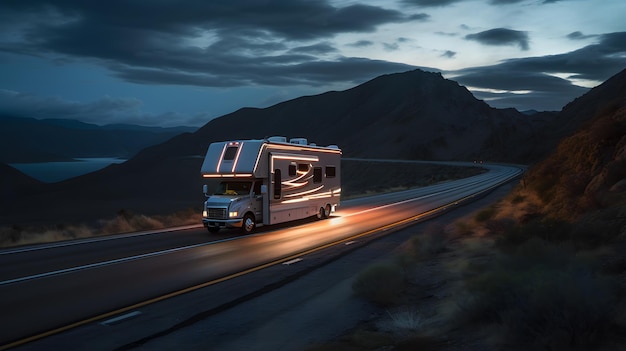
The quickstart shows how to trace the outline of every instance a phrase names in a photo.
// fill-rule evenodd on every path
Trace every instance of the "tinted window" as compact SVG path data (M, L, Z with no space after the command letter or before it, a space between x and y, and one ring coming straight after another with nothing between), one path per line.
M315 167L313 171L313 179L314 183L318 183L322 182L322 168L320 167Z
M296 165L294 164L290 164L289 167L288 172L289 170L289 176L295 176L296 174Z
M327 178L331 178L336 176L336 167L334 166L327 166L326 169L326 176Z
M301 172L308 172L309 168L310 165L308 164L298 164L298 171Z

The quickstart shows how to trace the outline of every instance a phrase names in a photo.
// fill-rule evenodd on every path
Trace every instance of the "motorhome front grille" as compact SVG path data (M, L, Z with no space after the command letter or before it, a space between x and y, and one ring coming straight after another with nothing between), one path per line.
M227 219L227 209L225 208L208 208L207 210L208 214L208 218L219 219Z

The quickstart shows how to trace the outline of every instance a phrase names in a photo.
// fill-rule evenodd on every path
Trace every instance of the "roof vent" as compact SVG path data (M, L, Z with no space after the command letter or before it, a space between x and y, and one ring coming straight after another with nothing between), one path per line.
M273 137L269 137L267 140L271 142L278 142L285 143L287 142L287 138L283 136L271 136Z
M308 145L308 140L305 138L291 138L289 142L293 144L304 145Z

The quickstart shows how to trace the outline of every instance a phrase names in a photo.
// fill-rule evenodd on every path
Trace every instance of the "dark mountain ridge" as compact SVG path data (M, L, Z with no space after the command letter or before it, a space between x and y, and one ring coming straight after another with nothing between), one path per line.
M568 114L542 113L527 116L514 109L496 109L477 99L465 88L439 74L416 70L403 73L384 75L345 91L335 91L294 99L266 108L244 108L210 121L195 132L180 134L163 143L148 147L123 164L109 166L103 170L48 186L44 192L49 203L54 203L57 209L66 209L84 217L100 218L110 216L122 208L145 213L165 213L202 204L203 198L200 190L202 182L199 172L203 154L212 141L260 138L278 135L290 137L305 137L319 145L338 144L342 149L345 157L361 157L399 159L474 160L531 163L546 155L570 129L557 127ZM25 196L15 200L10 212L33 216L29 205L41 198L42 194L30 197ZM584 102L591 97L583 96L576 104L591 105ZM0 223L12 216L7 208ZM571 122L572 126L584 120L584 116ZM610 89L600 94L612 95Z
M10 163L64 161L79 157L114 157L129 158L145 147L163 142L184 131L189 131L191 128L169 128L147 127L128 125L112 125L100 126L69 119L41 119L7 116L0 116L0 162Z

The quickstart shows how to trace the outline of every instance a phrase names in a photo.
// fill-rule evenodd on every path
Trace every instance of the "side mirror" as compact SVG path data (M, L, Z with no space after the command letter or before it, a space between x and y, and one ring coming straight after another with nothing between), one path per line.
M208 196L208 188L207 184L204 184L203 187L203 192L205 196Z
M267 185L261 185L261 194L267 194L268 190Z

